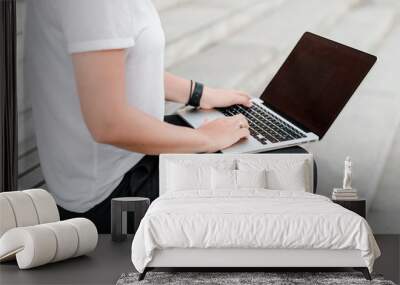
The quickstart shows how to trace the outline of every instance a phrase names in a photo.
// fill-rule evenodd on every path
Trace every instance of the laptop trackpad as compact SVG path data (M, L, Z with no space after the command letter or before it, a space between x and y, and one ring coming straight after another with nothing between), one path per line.
M198 110L188 107L178 111L178 114L193 127L196 128L200 127L203 124L208 121L211 121L216 119L225 117L223 114L215 110L210 110L196 109Z

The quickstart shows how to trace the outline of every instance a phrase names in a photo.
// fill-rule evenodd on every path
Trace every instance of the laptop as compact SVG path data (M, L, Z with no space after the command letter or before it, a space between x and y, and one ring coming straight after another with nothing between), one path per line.
M225 153L254 153L288 147L321 140L376 61L377 57L311 33L305 32L285 61L259 98L252 98L253 105L249 108L239 105L211 110L195 109L189 106L179 110L178 113L187 123L196 128L202 125L206 119L209 121L226 116L231 116L242 113L249 121L251 137L242 140L230 147L221 151Z

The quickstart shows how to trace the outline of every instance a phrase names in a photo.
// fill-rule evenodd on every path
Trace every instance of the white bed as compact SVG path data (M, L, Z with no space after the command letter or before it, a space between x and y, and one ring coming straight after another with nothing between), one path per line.
M132 261L137 270L142 273L141 279L150 268L167 267L234 267L238 269L260 267L351 267L361 269L366 278L370 277L374 260L381 254L367 223L363 218L319 195L313 194L313 163L312 156L308 154L285 155L280 154L213 155L161 155L160 160L160 197L153 202L141 223L132 243ZM289 169L283 173L290 173L290 166L303 164L304 174L299 176L298 169L286 177L277 176L285 186L294 188L290 190L270 190L258 188L229 188L215 189L215 182L211 188L206 184L208 172L202 170L192 177L188 171L197 167L204 169L211 167L215 169L243 169L245 174L264 167L280 165ZM275 188L279 188L279 184L268 176ZM189 183L193 183L193 189L186 189ZM293 177L302 182L296 184ZM300 185L304 185L303 191L299 190ZM177 170L176 165L184 166ZM237 175L235 182L239 183Z

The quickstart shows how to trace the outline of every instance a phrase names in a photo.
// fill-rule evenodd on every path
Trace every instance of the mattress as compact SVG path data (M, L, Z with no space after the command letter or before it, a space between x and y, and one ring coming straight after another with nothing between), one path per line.
M249 189L239 191L215 193L208 195L204 193L200 196L198 191L187 191L166 193L154 201L141 222L132 244L132 261L137 271L142 272L153 258L156 250L177 248L182 249L219 249L223 248L268 249L308 249L359 250L366 266L372 271L374 260L379 256L380 252L369 226L364 218L334 203L326 197L305 192L293 191L277 191L261 189Z

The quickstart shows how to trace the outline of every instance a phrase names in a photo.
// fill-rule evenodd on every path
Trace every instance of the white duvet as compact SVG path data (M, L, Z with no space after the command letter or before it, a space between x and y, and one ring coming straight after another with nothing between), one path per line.
M209 193L193 191L176 192L168 193L155 200L141 222L132 244L132 261L136 269L141 273L152 258L155 249L176 248L243 248L336 249L359 249L367 267L372 271L374 260L380 255L380 251L372 234L370 227L362 217L334 203L325 197L304 192L262 190L250 189L231 192Z

